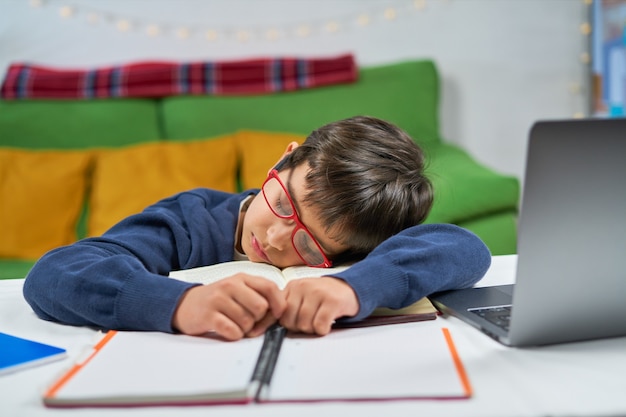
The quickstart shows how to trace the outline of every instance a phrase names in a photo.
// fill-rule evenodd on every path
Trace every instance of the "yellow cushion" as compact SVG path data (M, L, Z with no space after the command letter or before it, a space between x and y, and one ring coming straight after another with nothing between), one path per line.
M85 199L86 179L91 153L87 151L44 151L9 149L0 149L0 258L36 259L50 249L71 243L76 240L76 225Z
M266 178L269 171L279 160L290 142L295 142L301 144L307 138L303 135L293 134L242 130L237 132L237 150L240 157L240 173L241 185L243 189L256 188L260 188Z
M96 154L96 158L90 202L90 212L88 220L88 235L95 236L100 235L117 222L130 215L137 213L159 200L182 191L198 187L204 187L231 192L235 192L236 166L236 153L234 139L230 135L217 138L180 142L163 142L143 144L122 148L102 150Z

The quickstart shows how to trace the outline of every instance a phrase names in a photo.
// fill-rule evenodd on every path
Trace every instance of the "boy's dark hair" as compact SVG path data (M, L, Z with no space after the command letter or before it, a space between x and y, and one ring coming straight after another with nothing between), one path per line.
M392 124L376 118L364 116L357 116L325 125L312 132L303 143L278 164L277 169L289 169L308 162L310 170L305 178L308 191L300 203L316 208L328 233L336 233L330 236L351 248L348 252L336 257L335 261L355 260L364 257L383 241L406 228L423 222L430 210L433 200L432 184L424 173L425 164L423 152L406 132Z

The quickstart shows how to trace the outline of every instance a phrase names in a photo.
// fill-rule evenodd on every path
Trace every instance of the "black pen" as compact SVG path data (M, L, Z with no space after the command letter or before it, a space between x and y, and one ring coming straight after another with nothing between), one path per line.
M251 379L250 388L250 393L254 398L258 400L266 396L283 341L286 334L286 329L278 324L273 325L265 332L263 344Z

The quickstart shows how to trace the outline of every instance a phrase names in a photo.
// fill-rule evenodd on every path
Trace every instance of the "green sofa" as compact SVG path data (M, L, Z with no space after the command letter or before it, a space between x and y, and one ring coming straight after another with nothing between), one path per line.
M0 278L23 278L39 254L34 250L25 255L12 250L23 241L39 242L47 239L64 244L94 233L89 228L94 206L107 213L119 206L121 201L140 200L144 189L160 187L165 178L175 177L177 168L185 169L194 165L217 170L217 180L226 178L235 190L255 184L241 180L247 169L242 164L253 165L273 136L281 137L283 141L295 137L303 138L312 130L328 122L358 114L375 116L391 121L406 130L427 153L429 160L428 171L435 185L435 203L427 222L443 222L457 224L477 233L495 254L515 253L519 182L516 178L500 174L478 163L466 151L447 143L441 138L439 126L440 81L435 64L428 60L416 60L360 69L358 82L283 93L249 96L173 96L156 99L38 100L0 100L0 227L7 232L0 236ZM220 143L222 147L186 149L189 164L167 165L162 156L141 158L148 154L137 145L200 144L200 142ZM160 160L158 178L142 184L133 183L146 169L146 160ZM232 137L247 131L259 134L243 144ZM47 229L53 235L60 230L70 230L70 236L39 236L37 231ZM128 191L110 202L106 192ZM105 192L101 192L102 184L108 177L115 178ZM116 160L111 152L128 151L123 160ZM262 170L269 168L267 161L256 161ZM223 163L226 159L234 161L224 169ZM16 160L25 156L27 161L20 165ZM35 180L35 172L39 169L43 174ZM73 208L62 208L70 201ZM65 173L56 175L57 167ZM169 147L164 153L175 153Z

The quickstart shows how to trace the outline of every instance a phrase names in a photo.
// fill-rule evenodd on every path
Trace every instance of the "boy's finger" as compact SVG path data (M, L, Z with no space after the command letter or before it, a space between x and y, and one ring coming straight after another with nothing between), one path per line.
M280 290L276 284L264 278L258 278L250 277L246 279L246 284L255 291L264 297L268 304L274 318L280 318L284 312L287 305L284 293Z
M318 314L318 310L321 308L321 304L319 300L311 298L310 300L305 298L301 304L299 309L297 313L296 323L297 329L305 333L316 333L316 330L314 326L314 321Z
M318 309L312 322L312 327L314 332L319 335L325 335L329 333L331 329L333 324L337 318L336 310L327 304L322 304Z
M233 341L241 339L244 335L244 333L240 327L228 317L224 315L221 315L214 318L213 323L212 329L218 334L222 337L227 340Z
M255 277L238 276L210 285L221 285L219 289L221 298L221 301L219 309L224 312L232 319L239 324L245 332L249 331L256 322L264 317L269 308L270 303L266 296L259 291L254 287Z
M272 312L268 312L265 317L264 317L254 325L254 327L245 335L248 337L256 337L264 334L267 329L278 320L270 313Z
M250 330L261 316L255 317L246 306L246 304L242 304L238 299L233 298L222 303L218 309L219 313L235 325L239 327L240 331L244 334Z
M286 295L287 304L285 309L283 313L280 317L280 324L288 329L293 330L298 330L296 325L299 311L302 299L299 297L295 297L288 292Z
M231 295L233 303L235 303L249 315L252 320L252 325L263 318L270 309L269 302L264 295L260 293L255 289L248 286L242 286L239 290Z

